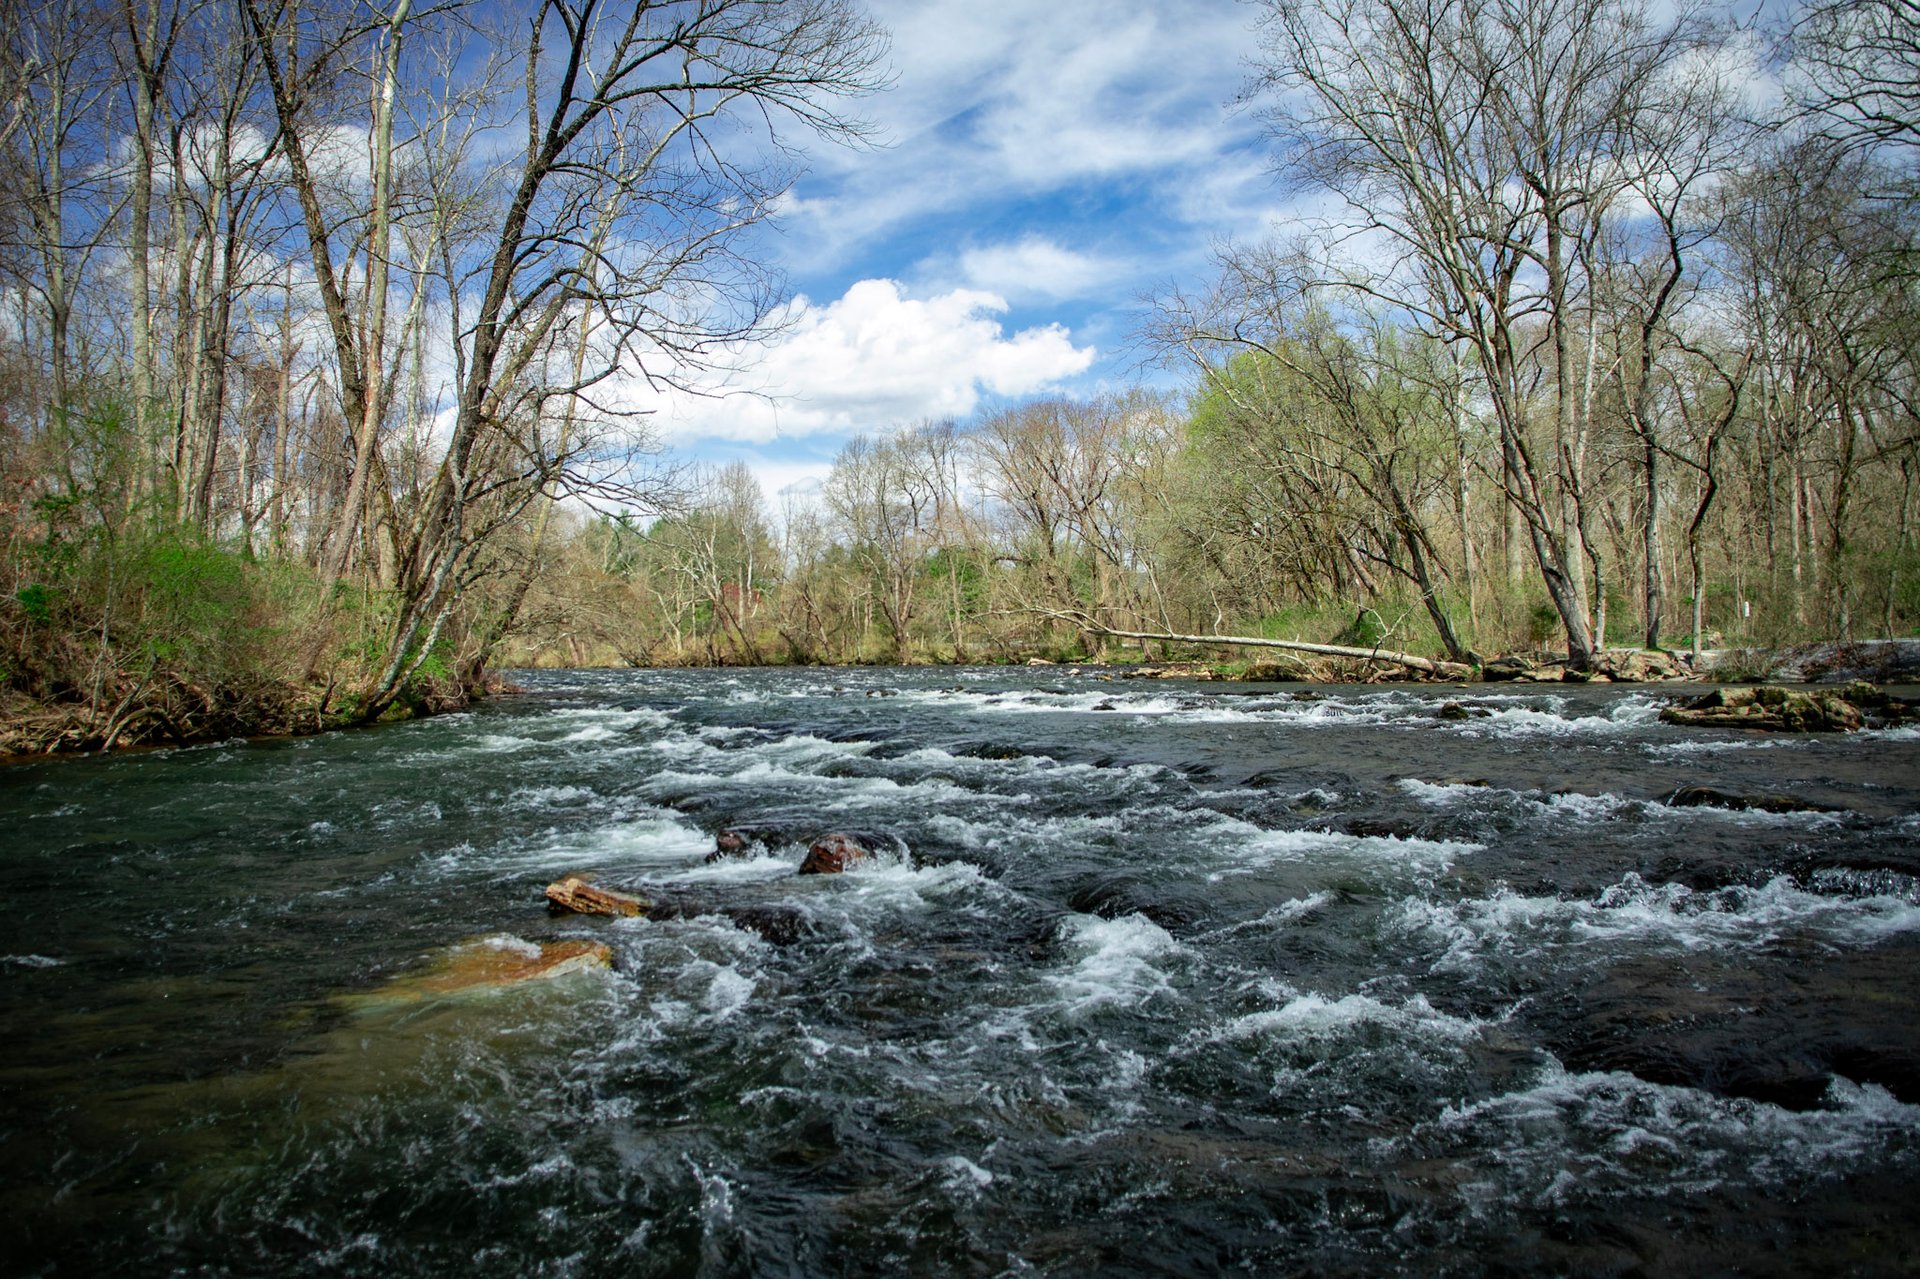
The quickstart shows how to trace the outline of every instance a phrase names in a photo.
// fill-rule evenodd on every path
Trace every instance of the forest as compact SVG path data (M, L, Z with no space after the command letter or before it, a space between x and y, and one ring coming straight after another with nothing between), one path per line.
M887 33L851 0L523 0L19 0L0 14L0 750L70 749L359 723L462 704L510 666L1134 660L1197 649L1140 635L1257 637L1384 648L1471 665L1503 651L1557 649L1578 670L1611 648L1739 649L1920 631L1920 326L1914 311L1920 209L1920 0L1824 0L1768 24L1717 6L1616 0L1260 0L1248 4L1248 63L1219 67L1220 99L1260 119L1277 183L1318 194L1325 216L1215 249L1211 281L1142 300L1138 387L990 406L968 420L877 421L845 447L819 490L764 494L746 465L699 466L668 451L631 388L688 386L779 325L782 280L752 249L810 148L869 143L861 102L887 87Z

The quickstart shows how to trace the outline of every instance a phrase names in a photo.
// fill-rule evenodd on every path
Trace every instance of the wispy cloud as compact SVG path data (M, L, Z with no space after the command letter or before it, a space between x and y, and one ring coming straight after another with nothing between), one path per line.
M886 0L874 6L879 19L893 30L898 86L872 104L872 114L891 145L882 151L824 156L784 206L794 259L816 268L859 257L882 235L943 219L984 222L1011 205L1091 186L1145 199L1146 216L1164 216L1180 192L1226 168L1259 174L1258 159L1238 152L1257 125L1227 109L1245 74L1249 14L1233 0L1199 0L1176 7L1117 7L1088 0L1064 0L1037 7L1028 0L990 0L959 6L937 0ZM1076 216L1064 206L1044 216Z

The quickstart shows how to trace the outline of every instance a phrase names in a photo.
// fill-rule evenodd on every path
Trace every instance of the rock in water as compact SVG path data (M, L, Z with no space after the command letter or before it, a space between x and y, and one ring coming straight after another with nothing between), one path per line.
M576 913L630 917L646 915L651 903L636 896L600 888L577 876L570 876L547 886L545 894L552 908Z
M789 945L805 936L811 928L811 920L804 912L793 907L778 904L724 908L720 913L738 927L758 934L765 940L774 945Z
M437 971L419 979L418 986L423 993L444 994L479 988L498 988L554 978L578 971L613 967L613 951L605 943L572 939L536 944L509 937L490 938L454 948Z
M749 858L767 854L780 845L791 841L794 837L790 831L775 825L742 825L724 828L715 835L715 849L704 858L711 863L733 858Z
M834 874L841 873L881 851L884 845L870 837L842 832L824 835L813 842L799 868L798 874Z
M508 935L494 935L459 944L441 952L424 972L402 976L375 991L344 998L349 1005L370 1011L427 1000L482 994L595 969L611 969L614 958L611 947L599 942L575 939L536 943Z
M1832 693L1807 693L1765 685L1751 688L1718 688L1703 696L1661 710L1661 721L1682 726L1740 728L1792 732L1830 732L1858 730L1865 722L1858 706Z
M746 856L753 841L743 832L736 829L725 829L716 835L716 847L706 860L710 862L726 858Z
M1687 786L1674 791L1664 802L1673 807L1712 807L1733 810L1752 810L1772 813L1821 812L1844 811L1793 796L1777 794L1737 795L1702 786Z

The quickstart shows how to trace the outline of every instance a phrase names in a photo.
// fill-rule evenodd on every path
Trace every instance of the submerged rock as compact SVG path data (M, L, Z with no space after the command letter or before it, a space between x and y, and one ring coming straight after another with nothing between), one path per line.
M739 928L756 933L771 944L783 946L794 943L811 931L811 919L804 911L791 906L771 904L725 908L720 913Z
M357 1001L376 1005L484 993L597 969L611 969L614 959L612 949L604 943L578 939L536 943L505 934L479 938L447 949L422 973L403 976Z
M1688 786L1676 790L1664 802L1671 807L1710 807L1734 810L1750 810L1774 813L1817 812L1845 811L1785 794L1739 795L1720 791L1704 786Z
M1920 1101L1920 989L1913 980L1915 951L1908 943L1849 953L1821 953L1817 963L1769 962L1759 967L1711 955L1641 957L1623 961L1577 995L1547 1002L1539 1011L1558 1023L1546 1027L1546 1044L1572 1070L1625 1071L1655 1083L1688 1087L1807 1111L1823 1105L1836 1075L1858 1084L1877 1084L1905 1103Z
M1765 685L1751 688L1717 688L1704 695L1660 710L1661 721L1681 726L1740 728L1792 732L1833 732L1858 730L1866 723L1858 706L1836 694L1799 692L1775 686Z
M731 858L748 858L769 853L776 847L791 840L793 836L787 829L777 826L755 825L742 825L725 828L716 834L714 850L706 855L705 862L712 863Z
M547 886L545 894L552 909L575 913L624 917L642 916L648 913L651 903L637 896L601 888L578 876L569 876Z
M738 928L755 933L774 945L788 945L802 938L812 930L812 917L795 906L778 903L720 906L704 900L682 898L659 901L649 916L655 920L685 920L716 916L725 919Z

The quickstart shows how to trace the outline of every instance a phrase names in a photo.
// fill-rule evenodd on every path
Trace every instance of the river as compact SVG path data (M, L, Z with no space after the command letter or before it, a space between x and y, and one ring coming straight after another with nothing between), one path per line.
M0 1196L2 1273L267 1275L1198 1274L1911 1273L1920 1222L1920 730L1793 738L1671 728L1655 718L1665 691L1614 686L1324 687L1121 681L1063 668L526 673L527 694L430 720L298 740L219 744L0 768ZM498 946L586 937L612 945L616 967L464 997L383 998L442 950L480 936ZM568 871L670 903L672 919L549 916L541 889ZM896 849L837 877L793 873L814 835L870 831ZM1684 785L1816 805L1789 812L1666 803ZM747 856L708 863L717 830L748 824L766 841Z

